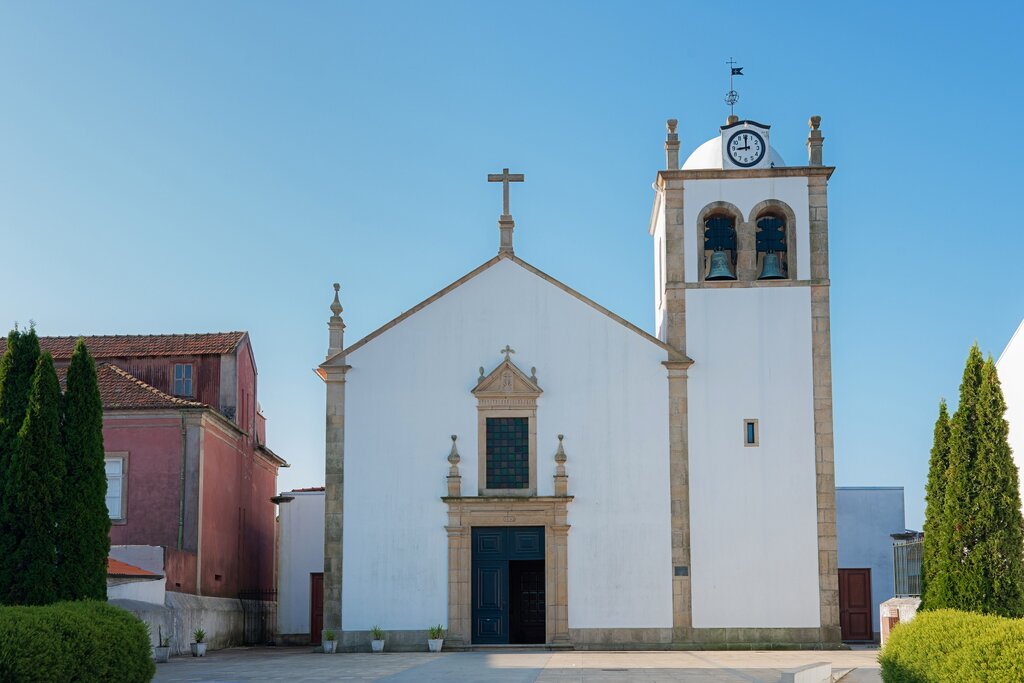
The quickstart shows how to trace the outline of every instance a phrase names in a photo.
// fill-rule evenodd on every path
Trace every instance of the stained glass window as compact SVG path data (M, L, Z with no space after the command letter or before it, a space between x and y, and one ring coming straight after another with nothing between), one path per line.
M522 489L529 488L529 441L527 417L512 417L508 418L486 418L486 489Z

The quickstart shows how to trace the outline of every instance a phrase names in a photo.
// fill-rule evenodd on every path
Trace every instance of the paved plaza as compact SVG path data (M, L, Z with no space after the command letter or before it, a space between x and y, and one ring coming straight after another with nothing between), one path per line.
M845 683L877 683L880 679L876 650L830 651L571 652L523 651L502 652L345 654L325 655L311 652L308 648L239 648L209 653L205 658L178 657L157 666L156 683L253 683L259 681L297 683L384 681L399 683L467 683L481 681L503 683L675 682L684 681L715 683L778 683L784 670L816 662L832 662L833 670Z

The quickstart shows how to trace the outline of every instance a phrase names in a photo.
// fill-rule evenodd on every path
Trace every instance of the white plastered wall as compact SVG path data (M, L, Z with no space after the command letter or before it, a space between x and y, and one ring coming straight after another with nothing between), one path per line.
M701 210L712 202L723 201L733 204L741 211L745 220L750 219L750 213L755 205L767 199L776 199L788 205L795 214L797 265L795 279L808 279L810 275L810 254L807 179L802 177L787 177L783 178L754 178L689 180L684 183L684 228L685 274L686 282L698 282L699 259L703 253L703 245L698 242L697 218Z
M538 494L552 496L557 434L564 434L570 494L577 496L569 506L569 627L671 627L671 545L668 458L668 404L664 349L510 260L501 261L348 355L345 459L343 628L363 631L376 623L385 629L419 629L447 621L447 507L444 503L451 433L459 436L463 495L477 495L477 406L471 393L482 365L487 373L503 359L498 350L509 344L517 351L511 358L527 373L534 365L543 394L538 401Z
M1024 322L1022 322L998 360L997 369L1007 407L1005 418L1009 424L1009 442L1019 474L1024 471ZM1024 476L1020 476L1021 490L1024 491Z
M278 633L283 634L310 634L310 603L311 581L310 574L323 572L324 562L324 493L320 491L287 493L295 498L279 506L280 536L279 540L278 613Z
M688 290L686 300L687 352L695 361L689 372L688 393L692 603L694 627L816 627L820 626L811 341L810 289L805 287ZM758 419L759 447L745 447L743 420Z

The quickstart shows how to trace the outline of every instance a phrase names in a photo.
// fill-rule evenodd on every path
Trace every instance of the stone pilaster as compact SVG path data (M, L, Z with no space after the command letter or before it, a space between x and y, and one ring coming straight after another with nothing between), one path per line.
M812 362L815 446L816 482L821 623L821 638L824 643L840 643L835 488L829 292L827 187L827 176L812 176L808 178L809 200L811 268ZM820 142L818 149L820 164Z
M669 446L671 518L672 567L673 641L680 643L692 641L692 608L690 574L690 537L689 510L687 372L690 361L670 361L665 363L668 369L670 436Z
M326 384L325 465L325 520L323 599L323 628L333 630L341 641L342 612L343 552L344 447L345 425L345 376L350 367L345 363L344 346L344 323L341 317L342 309L339 299L339 284L334 283L335 296L331 307L332 315L329 321L329 345L327 358L320 368L320 373Z

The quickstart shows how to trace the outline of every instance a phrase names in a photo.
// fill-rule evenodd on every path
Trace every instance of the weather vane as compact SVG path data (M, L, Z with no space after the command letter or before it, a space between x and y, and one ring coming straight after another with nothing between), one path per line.
M725 97L725 101L730 107L730 115L734 115L734 105L739 101L739 96L737 92L733 87L733 77L743 75L742 71L743 67L739 67L735 66L736 63L732 57L726 62L730 67L730 88Z

